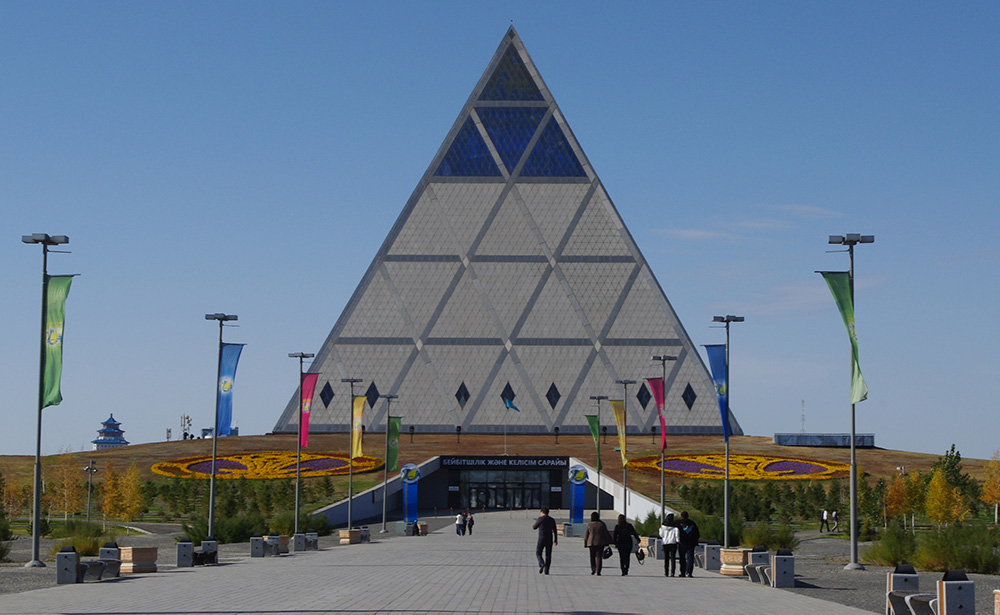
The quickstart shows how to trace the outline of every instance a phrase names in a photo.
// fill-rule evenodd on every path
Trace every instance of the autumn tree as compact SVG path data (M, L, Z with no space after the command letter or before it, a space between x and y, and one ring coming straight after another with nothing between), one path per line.
M6 517L10 520L15 520L24 514L24 510L32 496L32 485L28 482L24 480L18 481L12 479L8 479L3 482L2 494L3 506Z
M931 521L943 525L959 521L966 517L970 512L965 504L965 500L961 488L949 484L946 472L939 467L932 474L927 490L925 505L926 512Z
M121 500L120 509L121 519L126 522L133 522L147 507L147 500L138 468L135 464L131 464L120 479L118 496Z
M1000 509L1000 450L994 452L991 460L986 467L986 478L982 490L981 499L986 503L994 506L994 524L997 525L998 521L998 509Z
M896 476L889 485L886 494L886 499L885 504L887 517L893 517L902 516L904 520L904 529L905 527L905 518L907 511L906 493L905 484L905 478L901 476Z
M905 486L906 496L906 508L910 515L911 519L911 530L915 525L915 514L924 512L924 505L925 501L927 480L923 474L918 471L912 472L907 475Z
M121 491L122 476L117 470L113 464L109 463L104 474L104 480L100 486L101 498L101 504L100 508L106 520L109 518L113 520L122 518L120 491Z
M81 478L79 468L72 460L65 460L53 468L51 472L51 477L46 484L46 494L50 508L63 511L65 520L71 514L75 513L82 507L85 500L86 492L85 481Z

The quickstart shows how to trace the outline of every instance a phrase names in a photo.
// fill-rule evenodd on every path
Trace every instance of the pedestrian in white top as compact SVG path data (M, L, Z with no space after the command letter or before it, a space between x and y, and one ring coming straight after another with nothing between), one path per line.
M664 560L664 570L665 576L675 576L676 566L676 558L679 539L679 533L674 521L674 516L671 512L665 519L659 530L659 534L663 542Z

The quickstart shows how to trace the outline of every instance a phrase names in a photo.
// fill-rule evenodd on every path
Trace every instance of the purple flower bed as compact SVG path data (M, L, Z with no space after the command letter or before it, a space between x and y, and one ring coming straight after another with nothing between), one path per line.
M724 472L724 469L708 464L682 459L666 459L664 465L664 470L689 473L703 473Z
M825 467L819 465L801 461L789 460L783 460L768 465L763 468L765 472L776 473L780 473L786 475L806 475L820 473L827 471Z
M222 459L217 459L216 464L216 474L222 474L229 473L234 470L246 471L248 469L244 464L230 460ZM188 467L188 471L207 474L211 474L212 463L210 459L208 460L192 464Z
M348 466L347 460L337 459L325 458L323 459L314 459L302 462L301 467L302 471L319 471L335 469ZM294 470L295 464L293 463L285 468ZM355 460L355 468L359 465Z

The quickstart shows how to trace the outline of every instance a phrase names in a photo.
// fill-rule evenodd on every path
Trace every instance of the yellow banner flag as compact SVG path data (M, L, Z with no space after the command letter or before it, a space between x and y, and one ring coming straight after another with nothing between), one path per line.
M618 435L623 466L627 465L628 461L626 457L626 446L625 431L626 427L625 420L625 404L624 400L609 400L611 406L614 414Z
M363 457L362 448L362 436L363 412L367 399L365 396L355 396L353 399L353 406L351 452L352 458Z

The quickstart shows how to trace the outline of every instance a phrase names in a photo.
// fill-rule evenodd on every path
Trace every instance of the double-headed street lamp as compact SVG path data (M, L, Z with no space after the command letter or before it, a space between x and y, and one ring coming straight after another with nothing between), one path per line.
M726 360L725 385L726 401L725 422L723 426L725 445L725 469L724 492L724 547L729 549L730 487L730 468L729 423L730 419L729 394L729 375L730 323L737 322L744 322L744 316L726 315L726 316L713 316L713 322L724 323L726 331Z
M629 384L636 384L636 380L624 379L619 379L614 382L623 386L623 409L622 432L621 440L623 465L623 513L627 519L627 509L629 496L627 485L627 410L628 401L627 388Z
M95 462L91 458L88 465L83 467L82 470L88 474L88 487L87 510L87 523L91 523L91 512L92 490L93 482L92 484L93 475L99 471L95 466Z
M24 567L46 567L40 558L40 522L41 500L41 442L42 414L45 396L45 371L47 324L48 290L47 259L51 246L67 244L70 239L65 235L51 236L45 233L35 233L22 236L22 242L28 244L41 244L43 256L42 271L42 287L39 374L37 429L36 436L36 450L33 481L32 549L32 558Z
M851 562L844 568L851 570L864 570L864 566L858 562L858 529L857 472L855 437L855 405L852 401L851 408L850 460L850 552ZM854 245L859 244L869 244L874 243L875 239L874 235L863 235L856 233L842 235L829 235L828 244L847 245L849 255L849 266L848 277L852 310L854 307ZM853 372L854 358L852 349L851 365Z
M296 468L295 503L295 509L294 534L296 535L300 533L299 523L300 513L301 478L300 474L303 425L303 372L304 360L316 356L312 353L297 352L288 354L289 358L297 358L299 365L299 396L298 429Z
M665 445L666 429L665 424L661 427L662 431L661 438L663 438L661 445L660 472L660 501L661 513L660 517L661 525L665 521L665 474L664 470L665 456ZM670 355L655 355L651 357L651 361L656 362L660 362L662 367L661 392L660 400L663 402L663 409L657 411L666 412L666 399L665 395L666 375L666 363L669 361L676 361L679 357Z
M216 486L216 469L217 447L219 435L219 402L221 391L220 386L223 344L223 327L226 322L237 321L239 316L223 313L205 314L205 320L216 320L219 324L219 337L216 386L216 397L214 425L212 435L213 439L211 473L210 480L210 494L208 524L208 538L214 540L214 521Z

